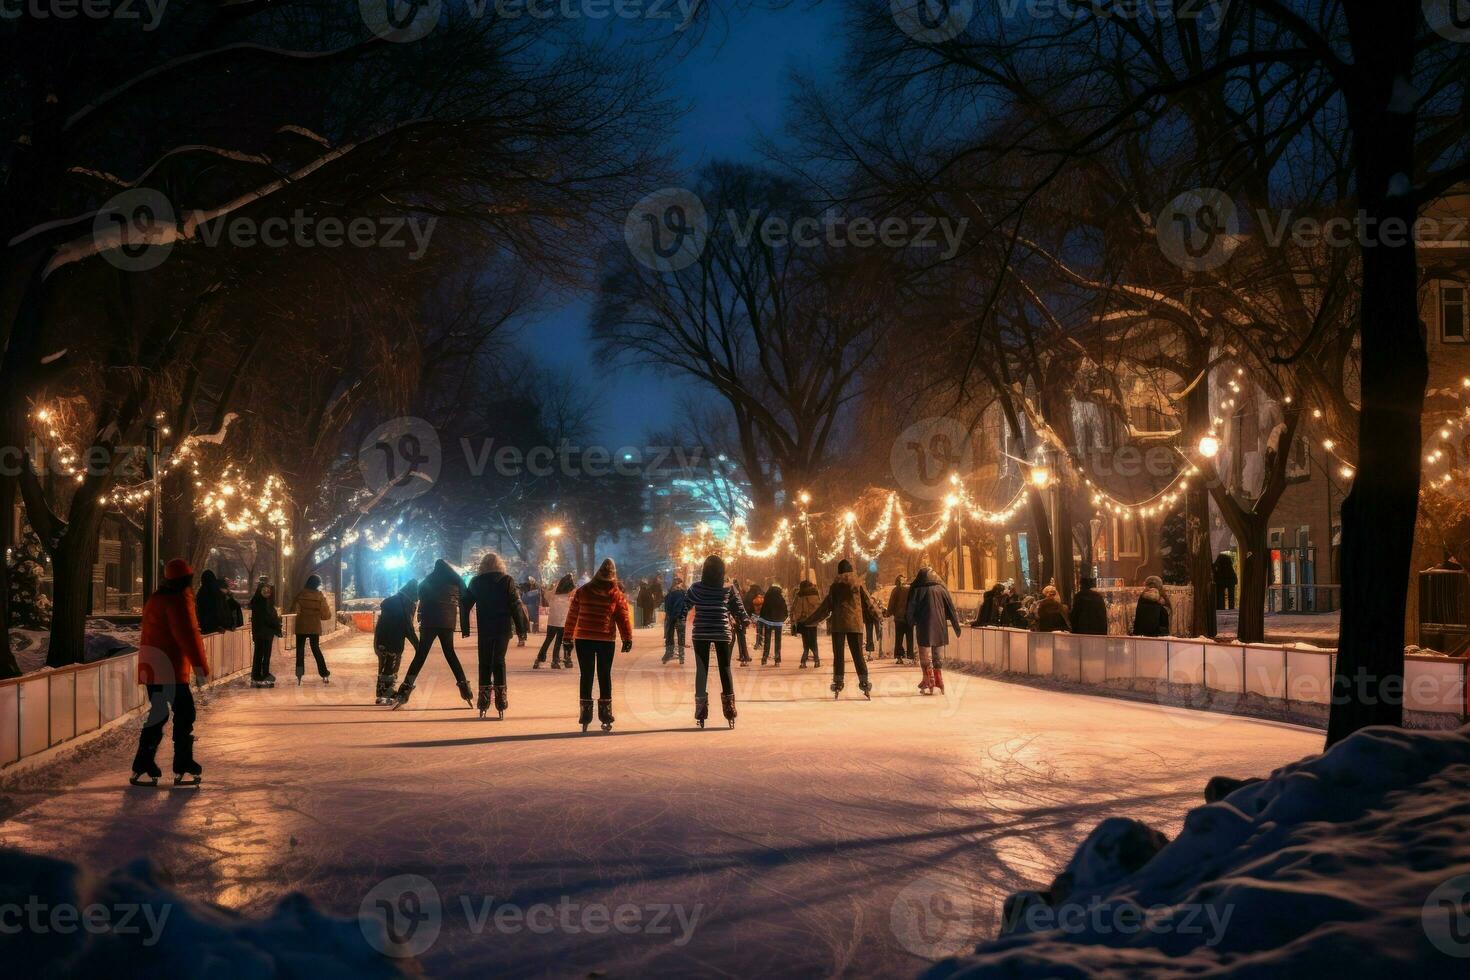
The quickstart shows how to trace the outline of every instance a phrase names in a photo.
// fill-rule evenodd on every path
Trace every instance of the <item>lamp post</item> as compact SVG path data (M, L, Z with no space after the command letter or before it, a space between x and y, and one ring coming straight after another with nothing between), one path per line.
M150 423L145 428L145 475L149 481L150 487L145 508L144 562L143 589L145 600L155 592L159 584L160 558L160 486L158 459L160 448L160 430L158 424Z
M1052 546L1050 560L1052 575L1056 579L1058 566L1057 558L1058 552L1057 531L1055 517L1054 497L1049 494L1047 515L1048 529ZM1040 491L1049 488L1052 482L1052 472L1046 464L1036 464L1031 467L1030 476L1033 485Z

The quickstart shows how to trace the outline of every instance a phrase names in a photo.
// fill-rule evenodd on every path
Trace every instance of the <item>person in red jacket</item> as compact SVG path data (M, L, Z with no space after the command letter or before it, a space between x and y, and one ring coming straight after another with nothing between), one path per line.
M193 785L198 783L203 771L193 756L193 727L196 715L194 700L189 688L191 678L200 686L210 673L197 616L192 588L193 571L185 560L177 557L165 565L163 585L147 600L143 610L138 661L138 682L146 686L149 702L148 715L141 732L130 781L140 785L155 785L161 774L154 760L172 707L174 755L175 784Z
M604 731L610 731L614 720L611 708L611 672L616 634L622 635L622 652L630 652L632 645L632 628L629 602L618 581L615 563L609 558L604 560L593 579L574 592L569 606L563 637L564 648L569 651L575 646L580 672L580 702L579 723L585 731L592 718L592 681L595 668L599 688L598 717Z

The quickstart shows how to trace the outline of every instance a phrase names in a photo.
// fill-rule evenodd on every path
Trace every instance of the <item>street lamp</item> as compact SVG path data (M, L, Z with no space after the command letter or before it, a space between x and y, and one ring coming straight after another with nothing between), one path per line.
M1213 434L1207 434L1200 438L1198 446L1198 450L1201 456L1205 458L1214 458L1218 453L1221 447L1218 439Z
M1031 472L1031 482L1038 488L1045 488L1051 483L1051 475L1049 470L1045 465L1033 465Z

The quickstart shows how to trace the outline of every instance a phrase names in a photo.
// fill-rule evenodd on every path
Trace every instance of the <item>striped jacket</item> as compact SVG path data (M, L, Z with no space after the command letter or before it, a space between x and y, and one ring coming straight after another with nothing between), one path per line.
M567 615L563 637L565 643L579 639L597 641L613 641L619 633L625 642L632 642L632 629L629 603L626 596L616 583L601 579L594 579L573 592Z
M686 591L681 611L677 614L680 619L692 609L695 615L692 636L695 641L729 642L733 639L732 622L736 629L743 630L750 619L739 595L731 587L710 587L701 582L697 582Z

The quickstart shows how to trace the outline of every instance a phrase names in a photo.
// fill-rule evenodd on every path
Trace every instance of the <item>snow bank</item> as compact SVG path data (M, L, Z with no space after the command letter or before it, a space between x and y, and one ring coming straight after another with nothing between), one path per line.
M119 626L104 619L88 622L88 629L84 636L83 663L90 663L110 657L131 652L138 647L140 632L136 627ZM10 649L15 656L22 675L47 668L45 663L49 645L49 630L11 629L9 637Z
M93 876L70 862L0 849L0 909L7 910L5 955L8 976L147 976L184 978L307 977L320 980L405 976L400 966L411 968L409 961L388 959L373 950L357 921L323 916L303 895L289 895L264 919L249 919L229 910L188 900L167 889L152 866L143 860L105 876Z
M1116 817L1099 824L1047 890L1015 894L1006 902L1001 939L979 945L974 955L941 961L926 976L1082 977L1343 976L1465 977L1470 969L1470 726L1453 731L1415 732L1380 727L1359 732L1324 754L1293 763L1188 814L1181 836L1171 842L1139 822Z

